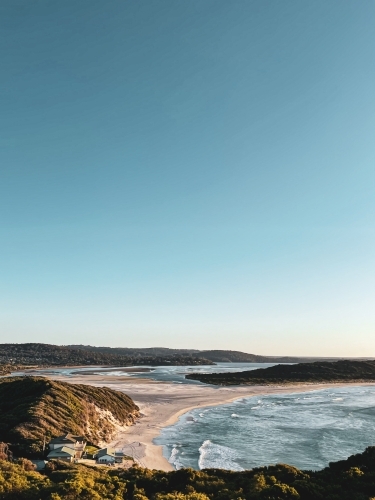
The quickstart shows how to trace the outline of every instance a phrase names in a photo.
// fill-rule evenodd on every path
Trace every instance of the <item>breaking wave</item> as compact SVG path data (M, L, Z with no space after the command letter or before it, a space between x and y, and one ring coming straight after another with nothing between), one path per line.
M214 443L209 440L205 440L199 449L199 456L198 463L199 469L210 468L228 469L236 471L240 471L244 470L235 460L237 457L235 450L225 446L219 445Z
M183 415L175 425L163 428L160 436L155 439L156 444L164 445L163 454L175 469L190 467L197 469L208 468L218 468L238 471L275 463L288 463L302 469L316 470L327 466L329 462L343 459L352 454L361 452L375 440L375 386L364 386L363 388L353 387L287 394L272 394L259 397L240 398L234 402L219 406L192 410Z

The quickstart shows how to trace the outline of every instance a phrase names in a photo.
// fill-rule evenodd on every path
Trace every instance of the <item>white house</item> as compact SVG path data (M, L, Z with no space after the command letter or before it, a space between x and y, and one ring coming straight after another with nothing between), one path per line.
M60 436L52 439L49 443L49 448L51 451L57 451L63 448L70 448L73 452L73 457L77 458L81 458L84 450L86 446L86 442L85 438L81 436L76 436L69 433ZM51 453L47 456L52 459ZM52 458L58 458L57 456Z
M52 450L66 446L78 450L83 451L86 444L85 438L81 436L76 436L69 433L65 434L52 439L49 443L49 449Z

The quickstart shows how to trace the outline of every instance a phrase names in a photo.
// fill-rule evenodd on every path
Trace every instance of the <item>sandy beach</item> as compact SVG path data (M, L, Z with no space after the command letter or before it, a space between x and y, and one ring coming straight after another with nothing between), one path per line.
M142 416L135 425L121 429L112 442L107 445L123 450L127 455L131 456L142 466L152 469L173 470L172 466L163 455L161 446L155 445L153 441L163 427L171 425L176 422L181 415L194 408L212 406L228 403L240 398L261 395L312 391L333 387L346 386L350 384L303 384L284 386L242 386L220 387L197 385L165 383L133 377L109 376L91 374L86 372L86 374L77 374L68 377L52 373L47 375L50 379L59 380L71 383L92 385L99 387L105 386L125 393L131 397L140 408ZM369 383L353 383L352 385L372 385Z

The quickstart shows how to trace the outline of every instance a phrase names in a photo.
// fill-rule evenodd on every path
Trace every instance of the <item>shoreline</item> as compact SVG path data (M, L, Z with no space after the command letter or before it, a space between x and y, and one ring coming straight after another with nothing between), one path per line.
M122 449L125 454L133 457L135 461L145 468L170 471L175 470L163 454L163 446L154 444L154 439L159 436L162 429L176 423L180 416L194 409L224 405L242 398L273 394L287 394L322 390L334 387L361 386L375 385L375 382L317 383L270 386L232 386L218 387L206 385L186 384L176 384L132 377L120 377L96 375L72 375L68 376L47 374L49 378L75 384L82 384L100 387L104 386L126 393L139 406L142 417L132 426L122 428L106 446Z

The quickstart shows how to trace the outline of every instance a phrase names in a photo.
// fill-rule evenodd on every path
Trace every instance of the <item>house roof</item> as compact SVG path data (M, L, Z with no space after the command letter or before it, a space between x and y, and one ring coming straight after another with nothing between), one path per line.
M65 434L57 437L50 440L51 445L52 444L65 443L74 443L77 441L85 441L85 438L81 436L76 436L70 433Z
M48 454L48 458L59 457L64 457L69 456L74 457L75 453L76 452L72 449L68 447L63 446L63 447L53 450Z
M106 448L99 450L97 453L98 458L102 457L103 456L108 455L114 457L115 457L115 449L111 448Z

